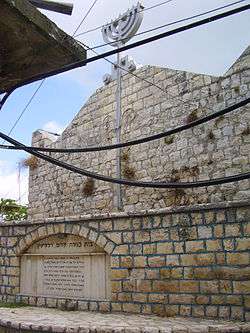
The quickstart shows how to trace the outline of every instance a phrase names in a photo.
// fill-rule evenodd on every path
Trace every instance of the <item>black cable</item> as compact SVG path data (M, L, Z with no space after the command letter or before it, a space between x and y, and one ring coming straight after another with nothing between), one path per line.
M198 14L188 17L171 22L145 31L140 32L134 35L134 37L150 33L160 29L174 25L180 23L193 19L221 10L235 5L247 1L245 0L240 0L235 2L224 6L218 7L214 9ZM104 43L93 47L90 49L97 49L105 46L114 44L114 42L109 42L111 43ZM121 39L120 41L127 40L125 39ZM76 35L77 38L80 35Z
M14 88L14 89L18 88L44 78L52 76L71 70L84 66L89 63L91 63L106 57L137 47L168 37L191 29L213 22L242 12L250 9L250 5L246 5L223 13L195 22L189 24L181 27L179 27L173 30L167 31L157 35L153 36L147 38L130 44L101 54L90 58L66 65L59 69L50 71L39 75L33 76L33 77L18 84Z
M106 58L102 58L106 61L114 66L119 68L123 71L127 72L130 75L135 77L140 80L149 84L155 87L161 91L165 94L180 101L181 101L181 98L177 97L172 95L163 88L153 82L152 81L140 76L136 74L132 71L127 70L127 69L120 66ZM98 55L98 53L94 50L84 43L78 40L77 41L89 50L95 54ZM193 106L195 102L187 101L187 105L188 104L191 106Z
M10 135L22 117L40 89L44 83L46 79L47 78L44 78L27 103L12 127L8 133L8 135ZM75 30L72 35L73 38L77 32L90 13L97 2L99 0L94 0L94 1L91 6L88 10L83 18ZM15 89L15 88L8 93L4 97L0 102L0 111L4 104L7 100L10 95Z
M26 104L22 111L18 117L8 133L9 136L15 128L18 123L28 108L31 103L42 86L44 84L45 80L46 79L43 79L34 92L29 100Z
M90 13L97 2L99 0L94 0L94 1L89 9L83 18L80 23L75 30L72 35L73 37L77 37L79 35L76 35L77 32ZM21 115L18 119L14 126L15 127L18 122L27 108L30 104L30 103L33 99L40 89L45 80L46 79L44 79L27 104L24 109L21 113ZM16 89L14 87L14 89L9 91L0 101L0 111L11 93ZM144 11L149 10L167 3L170 2L175 1L173 0L168 0L150 7L146 8L145 8L141 11ZM160 87L156 85L155 84L156 87L165 92L165 90ZM9 135L11 134L14 128L12 128L8 134ZM85 45L83 46L87 47L90 51L91 49L91 48ZM104 59L112 64L114 64L107 59ZM80 41L77 41L82 44L84 44ZM147 82L153 84L151 85L155 85L152 83L147 81ZM240 0L243 1L245 0Z
M143 9L139 11L139 13L151 10L155 8L166 4L175 1L173 0L169 0L153 5L150 7L143 8ZM87 34L88 33L98 30L104 27L110 25L108 24L103 24L105 25L101 25L86 31L79 34L74 37L76 37ZM244 1L246 0L241 0Z
M1 100L0 101L0 112L2 108L3 107L7 100L14 91L16 89L12 89L7 92L5 94Z
M167 93L165 89L146 79L137 75L134 73L130 71L125 68L122 67L106 58L102 58L106 61L116 67L117 67L131 75L153 86L157 88L166 94ZM89 47L89 46L82 42L78 40L76 41L78 42L88 49L90 51L98 55L98 53L94 50Z
M130 75L136 77L136 78L153 86L160 90L165 94L180 101L181 101L181 98L176 96L171 95L170 93L163 88L158 85L155 84L155 83L136 74L132 71L127 70L127 69L120 66L106 58L102 58L106 61L114 66L119 68L123 71L127 72ZM95 54L98 55L98 54L95 50L91 49L88 45L78 40L77 41L89 50ZM187 105L188 104L191 106L193 106L195 102L189 101L187 101ZM211 108L208 108L208 109L212 111Z
M232 176L219 178L210 180L191 182L149 182L133 181L101 175L97 173L88 171L71 165L67 163L63 162L44 154L35 151L26 147L21 143L0 132L0 137L12 144L19 147L23 147L23 150L37 157L50 163L68 170L75 173L103 181L124 185L131 186L153 188L192 188L218 185L248 179L250 178L250 172L245 173Z
M245 99L245 100L221 110L189 123L157 134L142 138L133 140L127 142L101 146L81 148L67 148L69 149L58 148L31 147L23 146L17 147L10 146L0 145L0 148L14 150L23 150L24 147L30 150L37 151L60 153L71 153L90 152L101 151L122 148L134 145L142 144L151 141L155 140L171 135L178 133L185 130L189 129L217 118L240 108L246 105L250 102L250 98Z

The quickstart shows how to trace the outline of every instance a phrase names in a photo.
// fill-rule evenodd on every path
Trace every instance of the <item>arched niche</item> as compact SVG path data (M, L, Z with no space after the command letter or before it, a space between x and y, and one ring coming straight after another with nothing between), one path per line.
M109 255L100 247L91 241L79 236L68 234L56 234L45 238L33 244L21 257L21 269L20 292L23 295L68 298L66 299L89 299L100 300L109 299L110 293L109 281L110 261Z

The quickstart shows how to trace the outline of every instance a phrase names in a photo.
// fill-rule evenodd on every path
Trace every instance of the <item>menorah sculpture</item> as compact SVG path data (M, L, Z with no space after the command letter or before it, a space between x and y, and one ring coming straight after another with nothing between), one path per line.
M108 24L102 27L102 34L104 41L114 47L118 48L122 46L128 42L137 32L142 22L143 18L143 6L138 2L136 6L134 6L125 13L121 15L115 20ZM116 142L120 144L121 138L121 73L122 75L121 57L120 53L117 53L117 64L113 68L116 75L117 80L116 101L116 123L115 127L116 137ZM117 178L121 178L121 150L117 148L117 153L116 174ZM117 184L117 208L121 211L123 207L122 202L122 196L121 185ZM106 84L112 78L105 76ZM133 65L130 69L135 69ZM126 57L125 61L128 60Z
M119 47L123 44L125 44L135 35L139 28L142 22L143 18L143 11L142 11L144 7L138 2L137 6L134 6L125 13L121 15L115 20L108 24L102 27L102 32L103 38L106 43L110 44L115 47Z

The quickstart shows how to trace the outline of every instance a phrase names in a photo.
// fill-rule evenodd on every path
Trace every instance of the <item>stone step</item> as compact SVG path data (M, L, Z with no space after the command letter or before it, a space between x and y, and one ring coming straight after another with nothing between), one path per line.
M208 320L189 318L172 317L164 318L150 315L112 314L107 314L92 312L68 311L62 311L54 309L29 307L24 307L20 308L0 308L0 333L11 333L27 331L41 332L68 333L162 333L223 333L250 332L250 323L222 321Z

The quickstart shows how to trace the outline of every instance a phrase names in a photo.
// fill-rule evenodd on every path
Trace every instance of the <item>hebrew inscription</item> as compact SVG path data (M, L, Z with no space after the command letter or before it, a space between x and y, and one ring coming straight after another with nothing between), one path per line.
M97 253L98 252L104 252L102 249L92 242L83 238L78 236L68 235L62 235L60 236L51 236L47 238L41 240L33 245L26 253L39 254L64 254L66 250L67 254L89 253L93 252Z
M81 237L70 235L56 235L45 238L34 244L21 258L21 294L39 296L46 296L68 298L107 299L109 295L109 258L102 249L92 242Z
M44 289L46 294L60 296L70 296L74 295L76 297L83 294L84 288L84 277L85 279L84 270L85 269L84 262L84 257L52 257L44 258L42 262L42 269L43 291Z

